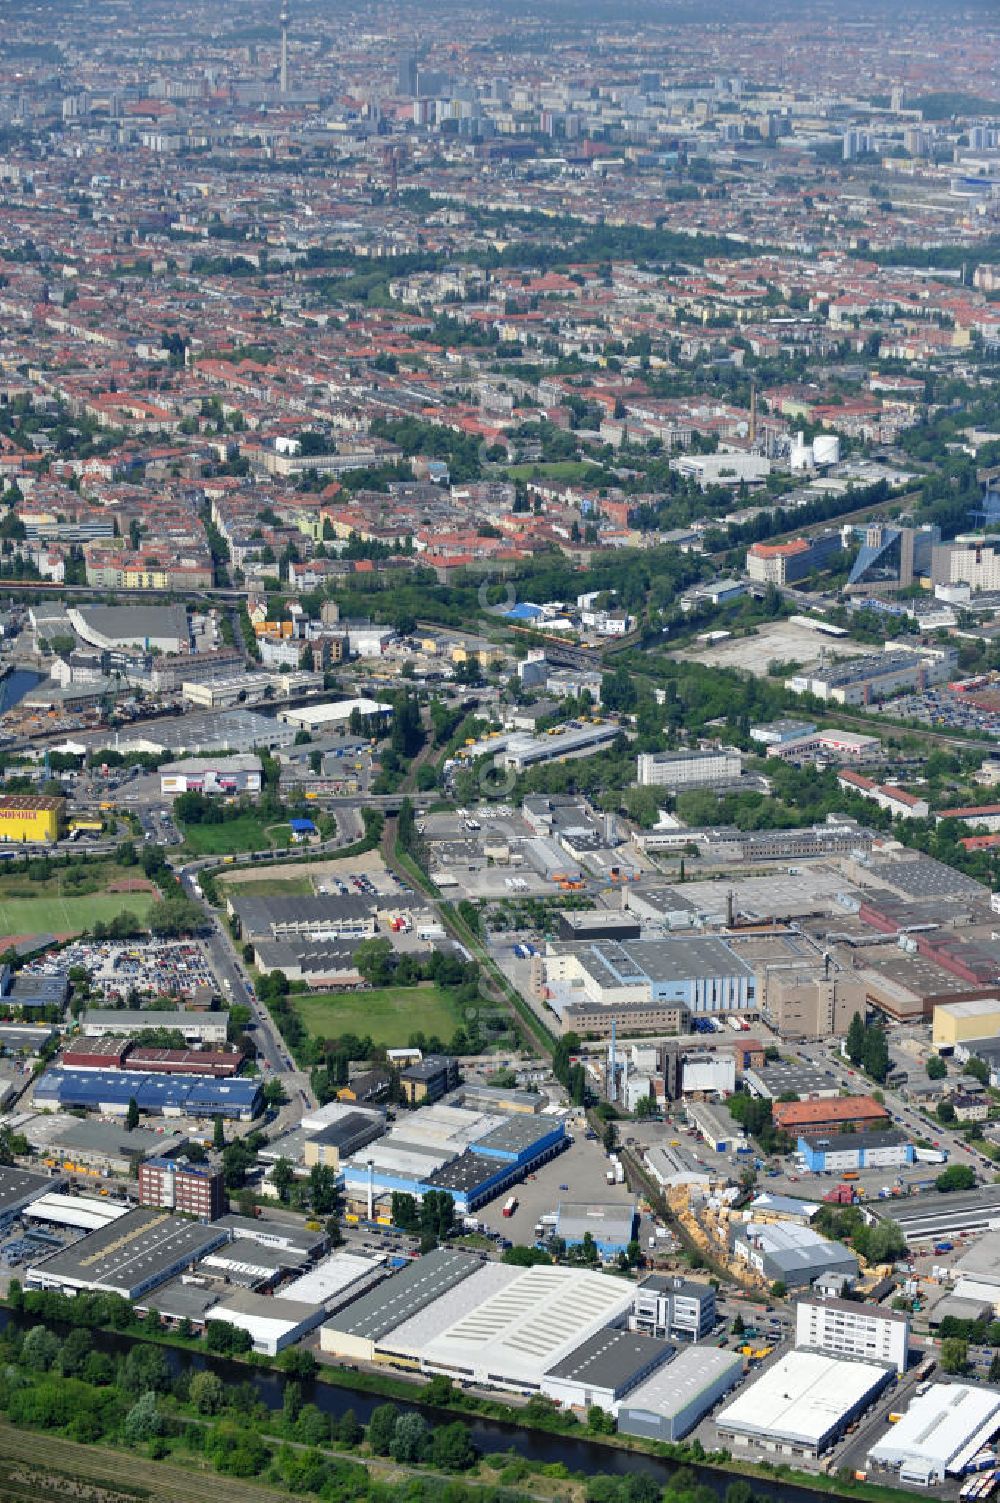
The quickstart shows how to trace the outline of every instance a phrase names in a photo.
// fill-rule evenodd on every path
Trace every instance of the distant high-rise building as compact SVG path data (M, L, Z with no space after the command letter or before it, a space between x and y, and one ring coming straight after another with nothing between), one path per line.
M416 57L411 53L402 53L398 59L397 91L399 95L407 97L415 97L417 90L417 66Z
M856 129L849 129L843 135L843 161L851 161L873 150L872 139L868 132Z
M286 95L288 91L288 27L290 19L287 4L283 3L279 18L281 31L280 52L279 87L281 95Z

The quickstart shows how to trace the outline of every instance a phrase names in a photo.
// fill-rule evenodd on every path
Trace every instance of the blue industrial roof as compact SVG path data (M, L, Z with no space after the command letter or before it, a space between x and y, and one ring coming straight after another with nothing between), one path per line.
M261 1088L258 1080L251 1078L221 1080L181 1075L163 1076L147 1072L50 1069L36 1083L34 1095L38 1101L53 1101L61 1107L77 1106L96 1110L102 1103L127 1107L130 1098L135 1098L140 1111L151 1113L174 1111L196 1116L220 1115L241 1115L258 1109Z
M529 602L520 602L506 613L507 619L520 620L533 620L542 614L542 607Z
M311 833L315 831L316 827L312 820L304 818L291 818L289 822L292 831L296 833Z

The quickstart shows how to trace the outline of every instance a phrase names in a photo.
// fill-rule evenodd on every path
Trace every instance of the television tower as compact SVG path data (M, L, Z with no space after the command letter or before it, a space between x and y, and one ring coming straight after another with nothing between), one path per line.
M288 27L290 18L287 3L283 3L279 16L279 22L281 30L279 88L281 95L286 95L288 91Z

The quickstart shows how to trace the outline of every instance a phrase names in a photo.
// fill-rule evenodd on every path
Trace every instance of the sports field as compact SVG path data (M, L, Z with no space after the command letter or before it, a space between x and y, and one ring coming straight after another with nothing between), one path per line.
M126 910L144 919L158 895L147 891L112 893L106 893L64 897L54 894L33 898L0 898L0 951L3 947L3 936L25 936L43 933L66 935L77 934L92 928L96 922L107 922Z
M412 1033L421 1032L428 1036L435 1035L444 1043L448 1042L461 1022L460 1012L447 993L433 984L424 984L414 987L391 987L339 994L296 995L292 998L295 1008L311 1037L334 1038L351 1032L360 1038L370 1036L374 1044L386 1047L404 1047Z

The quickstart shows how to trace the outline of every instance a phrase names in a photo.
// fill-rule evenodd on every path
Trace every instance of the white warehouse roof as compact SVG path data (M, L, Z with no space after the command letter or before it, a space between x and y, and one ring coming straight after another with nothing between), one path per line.
M30 1219L90 1231L103 1227L127 1214L130 1207L103 1198L84 1196L75 1196L58 1192L50 1192L34 1200L24 1213Z
M717 1417L720 1429L819 1450L826 1436L836 1429L843 1417L862 1404L867 1394L886 1381L887 1369L870 1363L843 1360L796 1349L767 1370Z
M347 721L355 709L363 716L391 713L393 705L363 697L331 703L308 705L282 711L280 718L287 724L311 727Z
M926 1393L913 1399L904 1415L869 1452L869 1459L874 1463L890 1467L923 1463L930 1477L942 1480L946 1472L958 1473L970 1458L988 1442L1000 1427L1000 1392L994 1389L956 1383L936 1384Z
M474 1309L464 1312L455 1321L450 1317L451 1295L445 1295L436 1305L440 1320L439 1332L427 1341L422 1353L424 1367L469 1375L492 1386L538 1387L546 1371L598 1330L620 1318L631 1306L635 1288L609 1275L562 1267L543 1266L519 1271L521 1275L483 1299Z
M338 1252L332 1254L308 1270L300 1277L277 1291L275 1300L296 1302L308 1305L328 1304L333 1299L347 1292L360 1282L373 1276L385 1262L384 1255L362 1256L345 1252Z

